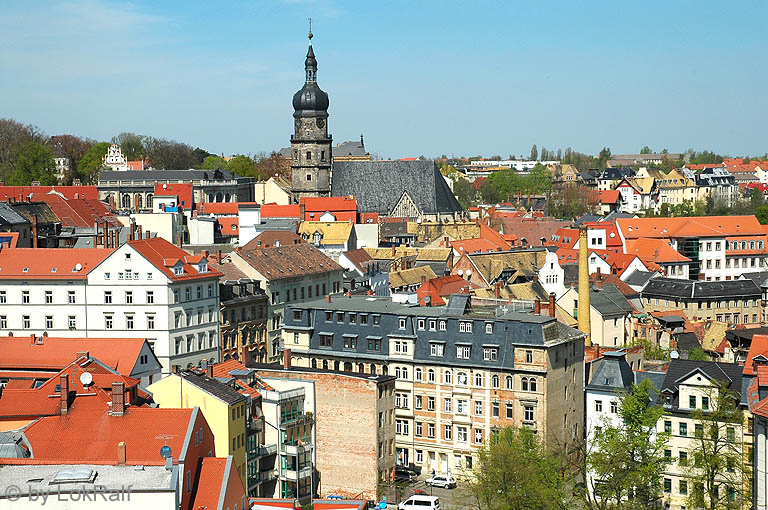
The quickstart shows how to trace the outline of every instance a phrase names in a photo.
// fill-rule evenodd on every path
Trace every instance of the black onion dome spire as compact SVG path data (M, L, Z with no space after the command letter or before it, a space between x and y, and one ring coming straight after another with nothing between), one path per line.
M329 105L329 101L327 93L321 90L316 82L317 72L317 62L311 41L313 35L310 30L308 36L310 40L309 46L305 62L305 67L306 77L304 86L293 97L293 106L295 111L295 115L300 115L305 112L309 114L322 113L326 113Z

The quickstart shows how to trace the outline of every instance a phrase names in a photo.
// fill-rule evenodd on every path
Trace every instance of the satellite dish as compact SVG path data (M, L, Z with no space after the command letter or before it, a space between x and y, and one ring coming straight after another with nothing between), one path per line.
M165 444L162 448L161 446L160 453L161 457L166 459L171 457L172 453L172 451L170 447L166 445Z
M681 356L680 355L676 350L674 350L670 352L670 358L673 359L677 359Z
M163 184L163 189L167 189L167 184Z
M81 271L83 267L81 263L77 263L75 267L76 271Z
M93 382L93 378L91 373L87 372L83 372L80 377L80 381L83 386L87 386L91 384Z
M463 270L459 269L461 270L458 270L457 274L460 276L464 275L463 274Z

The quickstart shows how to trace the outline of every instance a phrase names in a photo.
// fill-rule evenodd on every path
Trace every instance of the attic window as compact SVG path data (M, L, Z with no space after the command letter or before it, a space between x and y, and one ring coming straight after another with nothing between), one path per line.
M52 267L54 268L51 268L51 273L55 273L57 272L57 268L56 267Z
M24 267L22 271L22 272L26 272L24 273L28 272L29 269L26 267Z
M183 266L179 265L173 268L174 275L183 275Z

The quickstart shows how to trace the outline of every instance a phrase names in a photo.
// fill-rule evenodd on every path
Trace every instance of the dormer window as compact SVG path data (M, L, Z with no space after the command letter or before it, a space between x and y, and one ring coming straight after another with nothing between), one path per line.
M179 276L183 275L183 266L179 264L173 268L174 275Z
M208 271L208 267L207 262L201 262L198 266L198 272L201 273L207 273Z
M322 235L320 232L314 232L313 237L313 242L315 245L319 245L321 243Z

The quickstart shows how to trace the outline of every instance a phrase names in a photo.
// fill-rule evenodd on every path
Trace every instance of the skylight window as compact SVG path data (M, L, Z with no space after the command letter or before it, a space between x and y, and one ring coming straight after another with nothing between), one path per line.
M26 267L24 268L23 268L22 272L26 272L25 273L29 271L30 270Z

